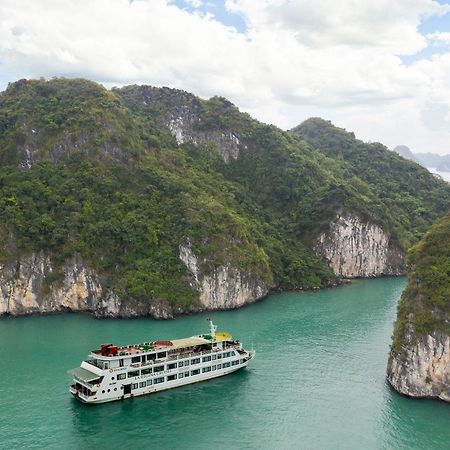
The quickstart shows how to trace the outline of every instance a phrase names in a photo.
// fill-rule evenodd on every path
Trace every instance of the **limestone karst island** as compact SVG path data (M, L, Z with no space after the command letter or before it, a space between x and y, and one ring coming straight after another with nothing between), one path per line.
M0 136L1 160L2 267L0 313L14 315L63 311L88 311L98 317L130 317L148 315L161 319L198 311L236 308L256 301L275 291L309 290L339 285L343 279L405 274L407 250L447 211L450 203L450 186L417 164L407 161L382 145L363 143L352 134L316 117L288 131L260 123L222 97L215 97L206 101L184 91L136 85L110 90L88 80L55 79L50 81L22 80L10 84L0 98L2 132Z
M431 227L419 243L410 250L410 267L408 275L408 284L399 303L398 314L388 369L388 379L392 386L401 393L414 397L433 397L450 402L450 213Z
M441 450L450 448L450 82L450 0L341 0L78 0L0 1L0 418L0 449L36 449L329 450Z

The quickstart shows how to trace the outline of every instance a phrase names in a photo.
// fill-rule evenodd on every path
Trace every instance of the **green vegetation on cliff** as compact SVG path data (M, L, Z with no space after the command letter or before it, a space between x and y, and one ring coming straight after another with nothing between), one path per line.
M364 183L360 185L364 192L372 198L376 205L383 205L389 213L386 219L391 230L401 242L403 246L407 247L418 240L433 222L439 218L448 206L448 190L443 188L441 180L434 177L424 168L418 164L407 160L378 143L365 143L355 138L354 134L334 126L328 121L318 118L312 118L290 131L295 135L301 137L333 160L345 163L343 169L347 178L357 177Z
M329 285L336 279L324 261L314 254L313 246L316 238L339 212L347 211L380 224L392 233L400 247L405 248L418 239L426 228L450 207L450 187L416 165L394 155L389 159L381 145L363 144L331 125L322 131L325 141L315 141L306 133L290 133L259 123L219 96L207 101L182 91L134 86L109 91L95 83L84 80L19 80L0 95L0 234L4 243L0 256L3 261L15 261L19 255L37 251L49 253L59 263L76 254L99 272L120 297L146 302L158 299L181 305L193 304L197 295L190 285L186 269L179 258L179 246L190 242L205 274L219 265L232 266L273 287L288 289L305 289ZM169 128L180 124L191 137L179 146ZM222 158L221 151L232 152L238 150L234 156Z
M408 284L399 303L397 320L393 340L393 351L400 351L406 332L406 327L411 324L415 333L422 335L427 335L433 332L442 332L450 335L450 212L445 217L435 223L419 242L410 250L408 259L410 266L408 274Z

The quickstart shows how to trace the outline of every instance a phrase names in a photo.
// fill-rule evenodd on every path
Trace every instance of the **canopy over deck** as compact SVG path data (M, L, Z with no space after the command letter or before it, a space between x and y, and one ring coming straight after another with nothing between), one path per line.
M206 339L198 337L189 337L191 338L186 338L171 340L173 346L169 348L172 349L178 349L183 348L192 347L205 344L209 344L211 342Z
M99 378L99 375L96 374L90 371L80 367L79 367L68 371L69 374L82 381L89 383L89 382Z

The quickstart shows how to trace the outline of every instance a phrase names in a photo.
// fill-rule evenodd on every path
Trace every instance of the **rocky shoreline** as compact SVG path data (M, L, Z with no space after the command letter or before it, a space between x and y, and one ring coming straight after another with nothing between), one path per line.
M60 305L55 309L51 310L30 309L11 312L9 311L1 311L0 318L9 318L33 316L43 316L63 314L79 314L88 315L100 320L117 319L127 319L150 318L157 320L173 320L183 316L199 314L209 311L226 311L244 308L263 301L272 294L287 292L304 292L315 291L338 288L350 283L350 279L340 279L321 288L317 287L310 290L305 290L301 289L296 291L282 289L275 287L269 289L265 295L257 298L253 301L234 306L229 307L207 308L200 305L195 306L193 305L189 308L183 308L179 306L161 302L151 308L150 305L140 305L133 302L133 306L128 304L126 308L122 308L116 313L111 313L111 310L106 308L94 309L87 308L75 309L68 306Z
M157 319L171 319L177 316L205 311L234 309L263 300L268 294L284 290L266 282L239 268L226 263L214 267L206 273L201 269L208 261L198 259L193 250L191 243L189 239L179 247L179 257L186 268L188 282L191 288L198 293L198 300L187 306L173 305L163 301L148 303L138 302L132 299L122 302L103 277L75 255L61 266L55 264L50 256L42 252L34 253L0 266L0 314L13 316L35 314L49 314L61 311L88 312L99 318L127 318L148 316ZM329 232L321 234L318 238L316 252L326 260L337 276L327 287L335 287L350 279L403 274L403 254L389 243L389 237L379 226L364 222L356 216L341 214L331 223Z
M417 338L412 330L408 333L407 341L399 353L392 352L389 359L388 368L388 380L391 386L398 392L406 396L420 398L434 398L450 402L450 337L442 333L435 333Z

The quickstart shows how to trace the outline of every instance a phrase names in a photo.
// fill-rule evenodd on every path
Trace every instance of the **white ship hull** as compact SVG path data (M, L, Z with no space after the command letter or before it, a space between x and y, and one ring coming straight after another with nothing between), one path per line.
M71 394L77 399L86 404L97 404L140 396L208 380L226 375L246 367L255 355L254 351L245 351L239 341L233 341L228 333L194 336L190 338L171 341L162 341L163 347L154 347L152 343L148 343L125 347L112 347L116 354L105 354L95 351L91 353L91 360L83 361L80 367L71 371L74 379L70 389ZM226 338L219 338L220 334Z
M144 395L152 394L158 392L200 382L203 382L214 378L218 378L235 372L247 366L248 362L233 369L227 369L212 373L202 374L189 378L185 378L181 380L177 380L170 382L162 383L159 385L139 389L135 392L124 395L118 395L106 396L102 398L91 397L83 395L78 395L71 385L70 392L77 398L84 403L97 404L126 399Z

